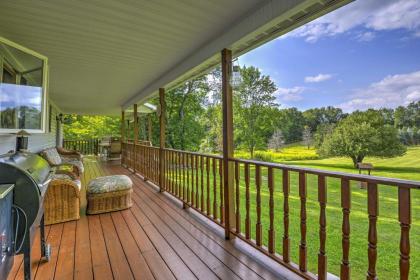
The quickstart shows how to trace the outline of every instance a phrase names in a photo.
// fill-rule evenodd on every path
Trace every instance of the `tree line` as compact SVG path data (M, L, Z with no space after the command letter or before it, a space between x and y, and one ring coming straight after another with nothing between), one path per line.
M253 66L240 68L241 81L233 91L234 140L236 149L247 150L252 158L256 150L274 149L279 150L283 145L302 141L307 146L315 146L319 154L325 156L344 156L351 157L355 164L370 155L386 157L402 155L405 151L405 145L415 145L420 143L420 101L393 109L386 108L377 110L357 111L350 114L344 112L339 108L329 106L301 111L296 108L281 108L276 99L277 87L272 79ZM188 81L178 88L168 91L166 95L167 110L166 117L166 139L168 147L176 149L214 153L222 152L221 70L217 68L208 74ZM159 124L157 114L152 114L153 131L152 136L153 143L159 143ZM74 117L73 122L78 129L85 131L91 125ZM115 135L120 132L111 120L112 131L105 132ZM146 129L140 129L140 139L146 139ZM150 102L158 105L158 99L154 98ZM74 136L84 134L73 130Z

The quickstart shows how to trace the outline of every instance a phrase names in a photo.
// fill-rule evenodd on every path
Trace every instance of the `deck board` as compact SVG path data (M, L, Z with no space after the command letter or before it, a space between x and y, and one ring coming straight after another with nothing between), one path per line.
M85 172L81 178L83 187L93 178L111 174L125 174L131 177L134 184L133 207L127 210L105 214L86 216L85 211L86 206L85 189L81 192L81 220L53 225L46 228L47 241L51 244L53 252L50 262L40 260L39 234L36 236L32 253L33 279L174 279L286 279L238 249L232 241L225 241L222 234L216 232L191 213L192 210L183 210L181 206L167 194L159 193L156 188L117 163L105 164L89 156L85 161ZM22 256L17 256L11 273L8 279L23 279Z

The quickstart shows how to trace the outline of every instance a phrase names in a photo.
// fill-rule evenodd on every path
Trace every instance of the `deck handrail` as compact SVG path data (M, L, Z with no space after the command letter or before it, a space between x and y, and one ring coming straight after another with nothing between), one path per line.
M99 139L95 138L91 138L93 139L64 139L63 142L63 147L66 149L75 150L85 155L93 155L91 154L97 155L99 152Z
M377 222L379 214L379 206L378 185L384 185L398 188L398 220L400 224L400 279L408 279L410 264L410 256L411 190L420 190L420 182L416 181L348 173L253 160L229 158L227 163L232 164L230 171L235 179L233 185L234 199L230 207L234 213L234 227L230 229L231 233L299 275L307 279L327 279L327 260L326 241L328 237L327 230L327 178L340 179L339 192L341 199L342 223L342 251L340 271L340 279L350 279L350 246L351 184L351 180L365 184L367 191L367 218L369 226L367 236L367 279L377 279ZM123 152L122 163L152 182L181 201L185 208L192 208L219 225L225 228L225 208L223 176L223 160L222 156L135 144L131 143L123 143ZM308 271L307 238L307 174L317 177L317 188L319 208L319 235L318 268L316 273ZM290 235L290 177L296 173L297 177L299 206L300 204L299 221L300 239L298 243L299 256L296 265L291 259L291 239L295 237ZM276 248L276 226L279 220L275 213L275 204L279 202L274 197L275 180L275 171L280 171L281 175L280 185L283 195L283 232L281 237L282 247L281 253ZM264 188L268 188L268 202L264 205L261 193ZM251 188L255 199L256 213L251 211ZM269 224L263 224L262 214L268 214ZM262 183L263 172L266 172L266 183ZM268 242L263 241L266 233ZM257 217L251 220L251 213ZM158 180L163 172L163 180ZM251 175L251 167L255 168Z
M263 167L268 167L280 169L284 169L296 172L303 171L308 174L317 175L322 175L330 177L339 178L346 178L350 180L360 181L369 183L373 183L391 186L399 186L409 188L420 189L420 181L392 178L361 174L356 174L344 172L336 171L331 171L325 170L306 167L302 167L293 165L275 163L253 160L234 158L230 158L229 161L252 164L259 165Z

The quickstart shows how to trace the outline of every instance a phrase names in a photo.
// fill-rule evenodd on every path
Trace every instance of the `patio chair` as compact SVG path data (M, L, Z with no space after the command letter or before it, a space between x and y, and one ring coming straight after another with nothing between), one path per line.
M56 170L50 183L47 190L44 201L44 206L45 224L48 225L80 219L80 199L81 183L79 179L71 172L63 170Z
M77 177L80 177L83 172L84 172L84 168L81 156L74 153L69 153L63 156L61 156L56 147L52 147L54 148L49 148L44 150L39 153L49 163L51 167L55 167L57 169L71 169L75 173Z
M121 158L121 151L122 153L121 143L119 139L117 138L113 139L111 139L111 142L108 155L108 160L119 159Z
M83 157L83 155L79 152L75 150L69 150L62 147L56 147L57 152L59 153L61 157L76 159L80 161L82 161Z

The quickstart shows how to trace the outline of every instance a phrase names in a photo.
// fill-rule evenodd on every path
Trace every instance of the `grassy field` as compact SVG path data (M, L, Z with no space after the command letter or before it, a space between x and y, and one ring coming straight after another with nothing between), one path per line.
M378 252L377 268L379 279L399 279L398 265L399 261L399 237L400 230L398 220L397 188L388 186L379 186ZM351 244L350 255L352 279L365 279L367 268L367 238L368 230L367 197L366 190L359 187L355 182L351 184L352 198L352 207L350 216L351 230ZM327 230L327 242L328 270L339 276L341 257L341 232L342 210L340 206L340 182L335 179L328 179ZM310 159L304 158L317 158L314 150L299 146L291 146L283 149L282 153L276 154L270 152L275 162L308 167L354 173L358 172L353 167L351 160L346 158ZM420 180L420 147L410 147L404 156L390 159L366 158L365 161L373 164L375 168L373 175L414 180ZM319 245L318 231L319 227L319 205L317 201L317 177L308 174L307 222L308 269L313 272L317 272L317 256ZM410 233L411 239L411 268L410 279L420 279L420 190L413 190L412 195L412 225ZM292 260L298 263L298 249L300 237L299 217L300 205L297 175L292 173L291 178L290 211L290 228ZM282 173L278 170L275 174L275 201L276 247L277 252L282 252L281 241L283 231L283 195L281 191ZM267 181L267 171L262 169L262 214L264 245L268 243L269 208L268 207L269 201ZM242 231L244 231L245 206L244 200L245 188L242 169L240 186L242 225ZM251 185L251 217L253 226L256 220L256 193L253 179ZM246 157L238 153L235 157ZM255 226L252 230L255 239ZM251 174L255 174L252 167Z
M397 188L390 186L379 186L378 251L377 270L379 279L399 279L399 249L400 227L398 221L398 200ZM352 279L366 279L367 263L368 225L367 202L367 190L361 189L357 182L351 182L351 209L350 220L351 226L350 253L351 271ZM340 183L338 179L328 178L327 183L327 245L328 271L339 276L342 254L342 209L340 203ZM284 147L280 153L269 152L259 152L266 161L268 157L273 161L286 164L353 173L359 173L354 168L351 160L346 158L336 158L320 159L316 154L315 150L297 145ZM407 179L420 181L420 146L409 148L405 156L390 159L366 158L364 162L371 162L374 166L373 175L395 178ZM313 175L307 175L307 230L308 270L317 273L317 258L319 247L319 205L318 200L317 177ZM298 257L300 237L300 202L298 188L298 173L290 172L290 194L289 198L290 214L291 261L298 263ZM410 233L411 241L411 266L410 279L420 279L420 222L420 190L412 190L412 224ZM282 170L274 170L274 177L275 184L274 191L275 226L276 236L276 252L282 253L283 216ZM263 244L268 246L269 212L269 195L267 181L267 169L262 167L261 203L263 234ZM250 166L250 200L251 236L255 240L256 207L255 166ZM241 231L245 233L245 192L244 171L242 165L240 171L240 186L239 190L241 221ZM216 195L219 204L220 200L220 177L216 178ZM235 158L247 158L247 152L235 152ZM210 200L214 201L213 188L210 186ZM200 189L194 184L194 189L202 195ZM210 184L213 187L213 177L209 176ZM194 171L195 175L200 177L202 173ZM208 196L204 187L204 199Z

